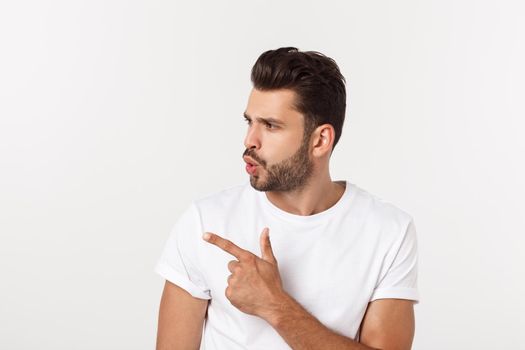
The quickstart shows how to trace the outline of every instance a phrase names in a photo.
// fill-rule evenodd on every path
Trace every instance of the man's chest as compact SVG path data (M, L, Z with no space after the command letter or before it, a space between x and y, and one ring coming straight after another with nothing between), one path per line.
M315 239L309 238L291 240L278 232L273 232L272 247L278 262L278 266L284 290L320 321L330 328L348 336L354 336L359 326L376 283L378 271L373 254L367 251L360 240L346 240L328 236ZM206 277L212 298L210 306L213 310L211 315L221 315L226 320L241 327L246 327L250 324L261 324L253 316L244 314L233 306L225 296L225 290L228 285L227 280L230 273L227 267L228 262L236 258L220 251L213 251L207 257L209 262L206 268ZM241 239L239 245L257 255L257 242ZM249 333L249 327L243 330Z

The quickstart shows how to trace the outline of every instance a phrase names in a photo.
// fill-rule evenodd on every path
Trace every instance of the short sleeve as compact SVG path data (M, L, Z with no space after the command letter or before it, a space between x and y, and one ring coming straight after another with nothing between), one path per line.
M210 291L206 284L202 271L199 269L198 256L198 245L203 243L200 216L193 202L176 222L166 242L161 255L155 267L155 272L174 284L184 289L194 297L202 299L211 299Z
M381 274L381 276L371 297L370 301L389 298L414 300L416 304L419 303L419 294L417 285L418 263L418 255L416 229L413 219L411 219L406 229L394 245L386 260L385 272Z

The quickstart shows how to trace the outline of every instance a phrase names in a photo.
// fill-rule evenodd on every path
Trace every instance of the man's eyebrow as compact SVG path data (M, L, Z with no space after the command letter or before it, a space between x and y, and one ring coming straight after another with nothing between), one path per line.
M268 118L256 117L255 119L260 122L267 123L269 123L283 126L286 124L282 121L274 118ZM245 111L243 114L245 118L250 120L252 119Z

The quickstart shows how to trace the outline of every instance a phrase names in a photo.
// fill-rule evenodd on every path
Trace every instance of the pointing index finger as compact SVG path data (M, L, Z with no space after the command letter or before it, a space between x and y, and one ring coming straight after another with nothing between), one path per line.
M244 259L250 252L243 249L239 247L228 239L223 238L218 235L208 232L203 235L203 239L209 243L215 245L230 254L236 257L239 261Z

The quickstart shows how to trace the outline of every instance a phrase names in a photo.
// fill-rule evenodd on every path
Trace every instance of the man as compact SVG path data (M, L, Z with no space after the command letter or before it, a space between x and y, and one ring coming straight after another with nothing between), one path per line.
M318 52L301 52L294 48L282 48L262 53L253 67L251 77L253 86L244 115L248 125L243 156L250 181L193 201L176 223L155 269L166 281L160 305L157 341L157 349L265 349L411 349L415 326L413 304L418 302L417 279L417 243L414 222L409 214L347 181L332 181L329 172L329 158L341 135L346 105L345 81L334 61Z

